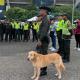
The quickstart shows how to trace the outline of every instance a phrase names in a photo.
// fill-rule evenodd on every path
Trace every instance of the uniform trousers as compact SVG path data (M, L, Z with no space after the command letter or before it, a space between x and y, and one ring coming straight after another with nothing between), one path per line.
M63 39L63 59L67 61L70 61L70 39Z

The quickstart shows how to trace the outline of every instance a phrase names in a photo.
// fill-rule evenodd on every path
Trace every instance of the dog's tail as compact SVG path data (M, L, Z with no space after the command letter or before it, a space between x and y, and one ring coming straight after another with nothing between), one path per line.
M60 65L60 69L63 71L65 71L65 67L63 63L63 61Z
M62 60L62 59L61 57L60 65L60 69L63 71L65 71L65 69L66 69Z

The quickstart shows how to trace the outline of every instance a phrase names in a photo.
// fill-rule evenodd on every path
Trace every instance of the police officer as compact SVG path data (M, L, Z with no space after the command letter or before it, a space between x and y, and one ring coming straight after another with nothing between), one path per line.
M20 23L21 22L17 21L15 23L15 41L20 41Z
M4 22L5 21L0 21L0 41L2 42L4 39L4 29L5 31L4 27L5 29Z
M23 27L23 29L24 33L23 31L24 37L24 41L28 41L29 39L29 23L27 22L26 21Z
M20 30L19 28L20 32L20 39L22 42L23 38L23 32L24 22L20 22Z
M12 30L11 34L12 36L12 40L16 39L15 38L15 21L13 19L11 22Z
M38 52L39 53L44 55L48 54L47 49L48 51L49 40L48 36L49 38L48 34L49 28L49 25L50 27L47 15L49 10L51 10L47 7L43 6L44 7L40 7L40 16L43 18L41 20L42 22L39 29L38 36L38 43L36 48ZM47 68L48 67L45 67L41 69L41 74L40 75L42 76L47 75L47 70L46 72Z
M64 21L62 15L59 15L58 18L58 22L56 30L57 33L58 43L59 46L58 53L60 53L60 54L63 58L63 47L62 34L62 30Z
M12 40L12 33L13 27L12 29L11 21L9 21L9 42L13 41Z
M69 19L67 14L63 14L63 16L64 22L62 31L63 43L63 47L64 57L63 58L65 63L70 61L70 41L72 34L72 30L71 23Z
M5 41L8 41L9 39L11 30L10 29L9 21L5 20Z
M37 35L38 23L37 22L33 22L33 43L36 39L38 41Z
M0 41L2 41L1 34L2 36L2 23L0 19Z

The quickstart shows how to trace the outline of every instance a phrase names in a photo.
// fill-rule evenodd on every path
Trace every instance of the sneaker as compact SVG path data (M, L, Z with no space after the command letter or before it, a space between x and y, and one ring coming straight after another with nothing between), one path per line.
M76 49L79 51L80 51L80 48Z
M54 48L52 48L51 51L58 51Z

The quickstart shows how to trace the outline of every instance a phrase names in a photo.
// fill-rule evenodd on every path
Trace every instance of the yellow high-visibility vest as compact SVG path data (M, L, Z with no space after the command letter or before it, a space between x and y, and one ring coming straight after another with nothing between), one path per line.
M35 29L38 33L39 29L41 22L40 22L35 23L37 24L33 23L33 29Z
M69 27L72 25L67 26L69 25L67 24L71 22L68 20L63 24L62 34L66 35L70 35L71 33L69 31Z
M38 24L36 23L37 24L33 23L33 29L36 30L37 30Z
M64 22L64 20L60 20L58 23L58 28L57 26L56 31L58 31L62 30Z
M37 32L39 32L39 30L41 22L36 23L38 24L37 27Z
M15 29L20 29L20 23L18 22L19 23L15 22Z
M24 30L28 30L29 29L29 25L30 24L26 23L24 25Z

